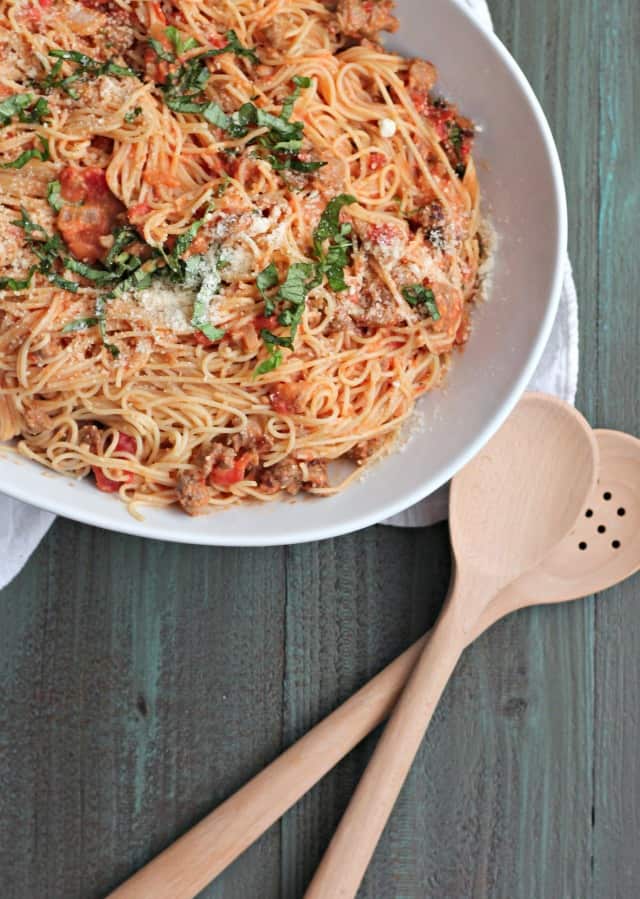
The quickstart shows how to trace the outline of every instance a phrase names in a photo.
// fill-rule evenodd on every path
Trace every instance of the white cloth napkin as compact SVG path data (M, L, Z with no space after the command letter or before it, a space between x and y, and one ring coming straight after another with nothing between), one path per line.
M557 318L548 345L530 385L531 389L555 394L570 402L575 400L578 369L578 320L576 291L568 259ZM55 516L0 494L0 589L6 585L22 568L52 523ZM443 488L422 502L385 522L395 526L415 527L427 525L446 518L447 508L447 489ZM492 28L491 17L485 0L464 0L485 27Z

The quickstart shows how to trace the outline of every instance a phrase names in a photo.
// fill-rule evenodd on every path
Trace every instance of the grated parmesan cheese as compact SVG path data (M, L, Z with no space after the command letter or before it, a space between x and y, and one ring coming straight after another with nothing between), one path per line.
M395 121L389 118L382 118L379 123L379 129L381 137L386 138L392 138L396 134L397 128Z
M123 294L122 299L131 302L145 313L144 317L149 321L152 326L169 329L176 333L188 333L192 331L191 321L196 293L192 290L177 286L171 285L167 282L158 281L148 288Z

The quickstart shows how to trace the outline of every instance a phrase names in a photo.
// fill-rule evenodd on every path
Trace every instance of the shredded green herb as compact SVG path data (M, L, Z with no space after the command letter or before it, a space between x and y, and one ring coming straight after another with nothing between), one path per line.
M33 159L37 159L41 161L48 161L50 157L49 143L47 139L41 135L37 135L41 145L40 148L33 148L25 151L19 155L16 159L11 162L0 165L0 168L7 169L22 169L27 163Z
M55 212L59 212L64 204L64 201L61 195L61 185L59 180L53 180L47 184L47 199L50 206Z
M425 307L433 320L436 321L441 317L433 290L422 285L418 284L416 285L405 286L402 290L403 297L410 305L415 307L421 305Z
M13 291L20 291L28 289L31 286L32 278L38 266L32 266L29 271L25 279L17 279L13 277L0 277L0 289L4 290L7 289Z
M31 123L41 123L44 118L51 115L47 100L43 96L37 99L32 93L14 94L0 102L0 127L8 125L15 116L20 122Z
M127 112L124 116L124 121L129 124L133 123L142 113L142 107L137 106Z
M84 81L104 75L112 75L118 77L139 77L138 73L131 68L117 64L110 59L104 62L100 62L81 52L69 50L55 49L48 52L49 56L55 58L56 62L47 76L40 80L32 82L43 92L48 93L54 89L60 89L74 99L78 99L79 95L73 86L77 81ZM76 68L72 74L67 76L61 76L61 71L65 61L75 64Z
M85 330L98 324L99 320L96 316L91 317L87 317L76 319L70 322L62 328L62 333L65 334Z
M269 357L255 369L255 376L274 370L282 360L282 354L273 347L285 347L293 349L295 336L304 311L306 299L311 290L323 283L325 277L330 288L337 292L347 289L343 270L349 263L353 244L349 237L352 229L349 223L340 223L340 211L345 206L357 202L355 196L342 194L335 197L328 203L314 232L313 239L313 250L317 261L310 263L294 263L289 266L284 280L275 293L267 293L278 285L278 274L275 264L271 263L257 276L256 285L265 302L265 315L272 315L279 307L278 324L289 328L289 335L282 337L262 328L261 336L269 351Z

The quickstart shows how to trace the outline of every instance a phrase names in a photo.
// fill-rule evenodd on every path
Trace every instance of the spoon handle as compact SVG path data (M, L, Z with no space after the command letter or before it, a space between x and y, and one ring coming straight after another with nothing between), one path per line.
M360 782L312 881L305 894L305 899L353 899L356 893L440 698L468 640L450 605L443 613L409 679Z

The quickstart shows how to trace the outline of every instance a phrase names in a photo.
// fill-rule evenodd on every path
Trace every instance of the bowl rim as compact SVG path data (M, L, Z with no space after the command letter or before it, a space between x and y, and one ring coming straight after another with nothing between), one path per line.
M484 27L461 0L447 0L465 18L482 39L490 44L522 91L536 120L548 159L552 181L558 234L552 284L540 329L528 352L526 361L503 402L474 438L435 475L418 483L413 489L406 491L394 502L385 504L384 510L374 509L319 526L306 525L304 530L290 532L285 541L281 536L257 535L242 535L211 533L204 526L201 532L187 533L176 524L158 524L137 520L128 513L120 519L98 510L84 509L72 502L72 491L68 502L48 498L45 494L35 497L33 491L11 482L3 483L0 492L30 505L81 523L128 535L188 544L227 547L261 547L296 544L328 539L357 531L392 517L424 499L446 483L478 453L505 421L523 394L539 362L550 335L557 312L562 288L568 239L568 214L564 179L559 155L546 115L529 81L509 51L495 33ZM123 504L114 502L114 510L127 510Z

